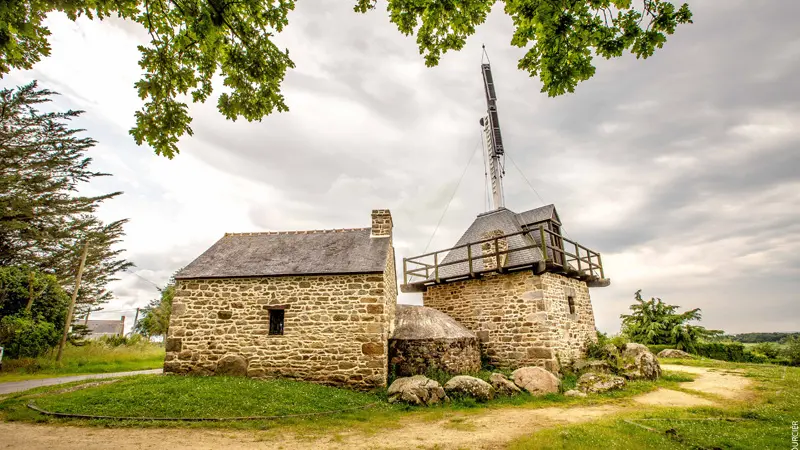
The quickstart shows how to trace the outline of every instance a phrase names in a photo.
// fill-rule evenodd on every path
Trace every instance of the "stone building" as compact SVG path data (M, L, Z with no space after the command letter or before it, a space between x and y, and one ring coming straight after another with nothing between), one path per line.
M481 65L487 104L487 114L481 120L485 141L486 181L491 187L491 209L479 215L453 248L403 259L404 292L423 292L423 304L447 314L477 335L486 358L494 365L513 368L528 365L537 365L554 371L560 361L567 361L579 357L587 341L596 337L594 318L588 287L608 285L599 254L563 236L561 220L554 206L548 205L518 214L506 208L503 187L505 149L500 130L495 86L489 63Z
M371 228L255 233L228 233L175 276L177 283L166 346L165 371L175 373L246 375L252 377L287 377L333 385L344 385L364 389L385 386L387 378L387 341L393 330L397 291L391 217L389 210L373 210Z
M587 341L595 338L595 324L588 286L607 286L599 255L560 235L561 223L554 205L549 205L519 214L503 208L480 214L453 248L418 257L404 259L405 279L404 292L422 292L424 305L445 313L476 334L486 357L494 365L511 368L529 365L542 366L550 370L556 369L559 360L565 362L579 357ZM436 261L430 265L431 254Z
M480 348L476 335L447 315L435 309L422 306L404 305L397 305L396 324L394 332L389 341L389 363L396 376L408 376L425 374L430 370L440 370L453 374L459 374L477 372L481 369Z

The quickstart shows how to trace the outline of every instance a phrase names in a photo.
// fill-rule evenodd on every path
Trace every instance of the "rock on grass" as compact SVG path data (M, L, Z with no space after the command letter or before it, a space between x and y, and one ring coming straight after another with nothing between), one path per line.
M482 402L488 401L494 398L495 390L490 384L480 379L470 376L460 375L452 378L445 384L444 389L446 393L452 396L462 396L474 398L476 400Z
M559 392L560 380L554 375L545 369L538 367L523 367L514 371L511 378L517 386L533 395L542 395Z
M443 389L439 383L424 376L420 375L415 376L399 378L392 383L387 392L388 396L388 401L391 403L401 402L413 405L424 406L432 405L440 402L448 400Z

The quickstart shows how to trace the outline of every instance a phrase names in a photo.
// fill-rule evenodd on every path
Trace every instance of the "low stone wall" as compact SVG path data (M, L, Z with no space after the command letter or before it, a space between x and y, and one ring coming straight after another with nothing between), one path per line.
M404 376L423 375L430 369L439 369L454 374L460 374L471 373L479 371L481 366L480 355L480 346L477 338L461 338L457 339L437 339L413 340L389 339L389 358L390 368L396 376Z
M483 350L491 363L500 367L514 368L529 365L537 365L552 370L556 369L559 357L564 363L581 356L587 340L596 338L594 316L586 282L547 272L536 276L530 270L505 274L491 274L480 278L432 286L423 293L423 303L449 315L478 336ZM572 296L575 312L571 315L568 300Z
M388 285L383 273L342 275L178 280L166 345L165 372L180 373L212 374L217 371L219 361L224 360L220 367L227 373L238 373L242 371L252 377L287 377L333 385L345 385L366 389L386 385L388 364L387 342L393 321L396 288ZM273 309L282 309L284 313L283 335L269 335L269 312ZM386 258L394 274L393 259Z

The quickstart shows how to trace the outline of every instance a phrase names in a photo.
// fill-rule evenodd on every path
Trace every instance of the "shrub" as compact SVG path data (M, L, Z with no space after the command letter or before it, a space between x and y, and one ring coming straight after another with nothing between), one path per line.
M796 335L786 339L784 346L783 352L783 356L787 359L790 365L795 366L800 366L800 336Z
M775 359L779 357L780 351L780 347L774 343L768 342L762 342L752 347L752 352L760 354L765 356L770 359Z
M591 359L603 360L608 363L611 371L616 374L620 373L624 370L625 363L622 359L621 352L625 345L630 341L626 336L620 335L614 336L609 338L606 334L598 331L596 341L589 340L586 344L586 358Z
M101 337L96 341L99 343L111 347L127 346L133 344L127 337L118 335L106 335Z
M696 354L713 359L735 362L746 362L747 358L745 355L745 348L743 344L738 342L701 342L696 345Z
M9 358L34 358L40 356L55 346L59 341L59 334L54 325L49 322L33 320L30 315L24 314L3 317L0 321L0 343L4 348L5 356Z
M746 362L764 364L770 362L770 358L762 354L752 352L748 351L744 351L744 361Z

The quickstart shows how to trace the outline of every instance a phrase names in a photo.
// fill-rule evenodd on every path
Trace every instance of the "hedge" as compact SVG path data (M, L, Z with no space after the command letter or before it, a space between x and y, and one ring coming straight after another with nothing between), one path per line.
M713 359L734 362L766 363L770 360L766 356L748 351L742 343L738 342L700 342L696 344L694 352L689 352L696 355ZM675 348L675 345L649 345L647 346L655 355L665 349Z

